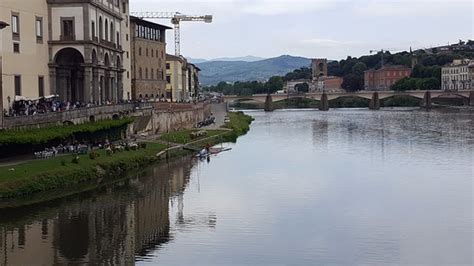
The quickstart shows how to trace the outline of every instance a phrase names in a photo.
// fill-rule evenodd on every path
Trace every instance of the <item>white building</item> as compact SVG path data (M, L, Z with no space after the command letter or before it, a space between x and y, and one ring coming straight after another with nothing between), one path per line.
M464 59L460 59L458 60L454 60L452 64L447 65L442 68L441 85L443 90L455 90L453 91L462 90L467 90L474 89L474 60Z

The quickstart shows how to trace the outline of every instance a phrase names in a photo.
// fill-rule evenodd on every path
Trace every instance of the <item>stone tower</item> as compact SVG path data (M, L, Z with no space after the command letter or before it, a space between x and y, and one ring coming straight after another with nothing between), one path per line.
M327 59L323 58L325 59L313 59L312 62L312 76L313 80L317 80L321 77L324 76L328 76L328 72Z

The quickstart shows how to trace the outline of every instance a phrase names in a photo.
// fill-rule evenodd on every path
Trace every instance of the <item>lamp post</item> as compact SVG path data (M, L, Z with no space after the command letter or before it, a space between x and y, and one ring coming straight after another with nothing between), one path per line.
M2 65L2 53L3 47L2 43L3 41L1 37L0 39L0 128L4 128L4 122L3 103L3 82L2 78L3 74ZM0 21L0 36L3 29L9 26L10 25L3 21Z

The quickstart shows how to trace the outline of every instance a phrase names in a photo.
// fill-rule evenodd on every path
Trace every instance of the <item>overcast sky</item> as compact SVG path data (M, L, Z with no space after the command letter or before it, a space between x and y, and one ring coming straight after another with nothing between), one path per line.
M388 49L396 51L435 46L456 42L460 39L474 39L473 26L474 0L351 0L205 0L130 0L131 11L175 11L187 14L214 14L214 22L210 24L186 22L182 23L182 54L187 57L200 58L234 57L250 55L264 57L272 57L286 54L309 57L323 57L331 59L342 59L349 55L356 56L367 54L373 49ZM167 52L174 53L173 34L169 30ZM162 24L171 24L166 20L157 20Z

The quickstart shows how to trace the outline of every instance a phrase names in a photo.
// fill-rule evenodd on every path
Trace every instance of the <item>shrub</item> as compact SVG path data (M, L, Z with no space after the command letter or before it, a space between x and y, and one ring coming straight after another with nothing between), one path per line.
M91 151L89 154L89 158L92 160L94 160L99 157L100 157L100 154L95 151Z
M63 158L60 162L61 166L66 166L66 162Z

